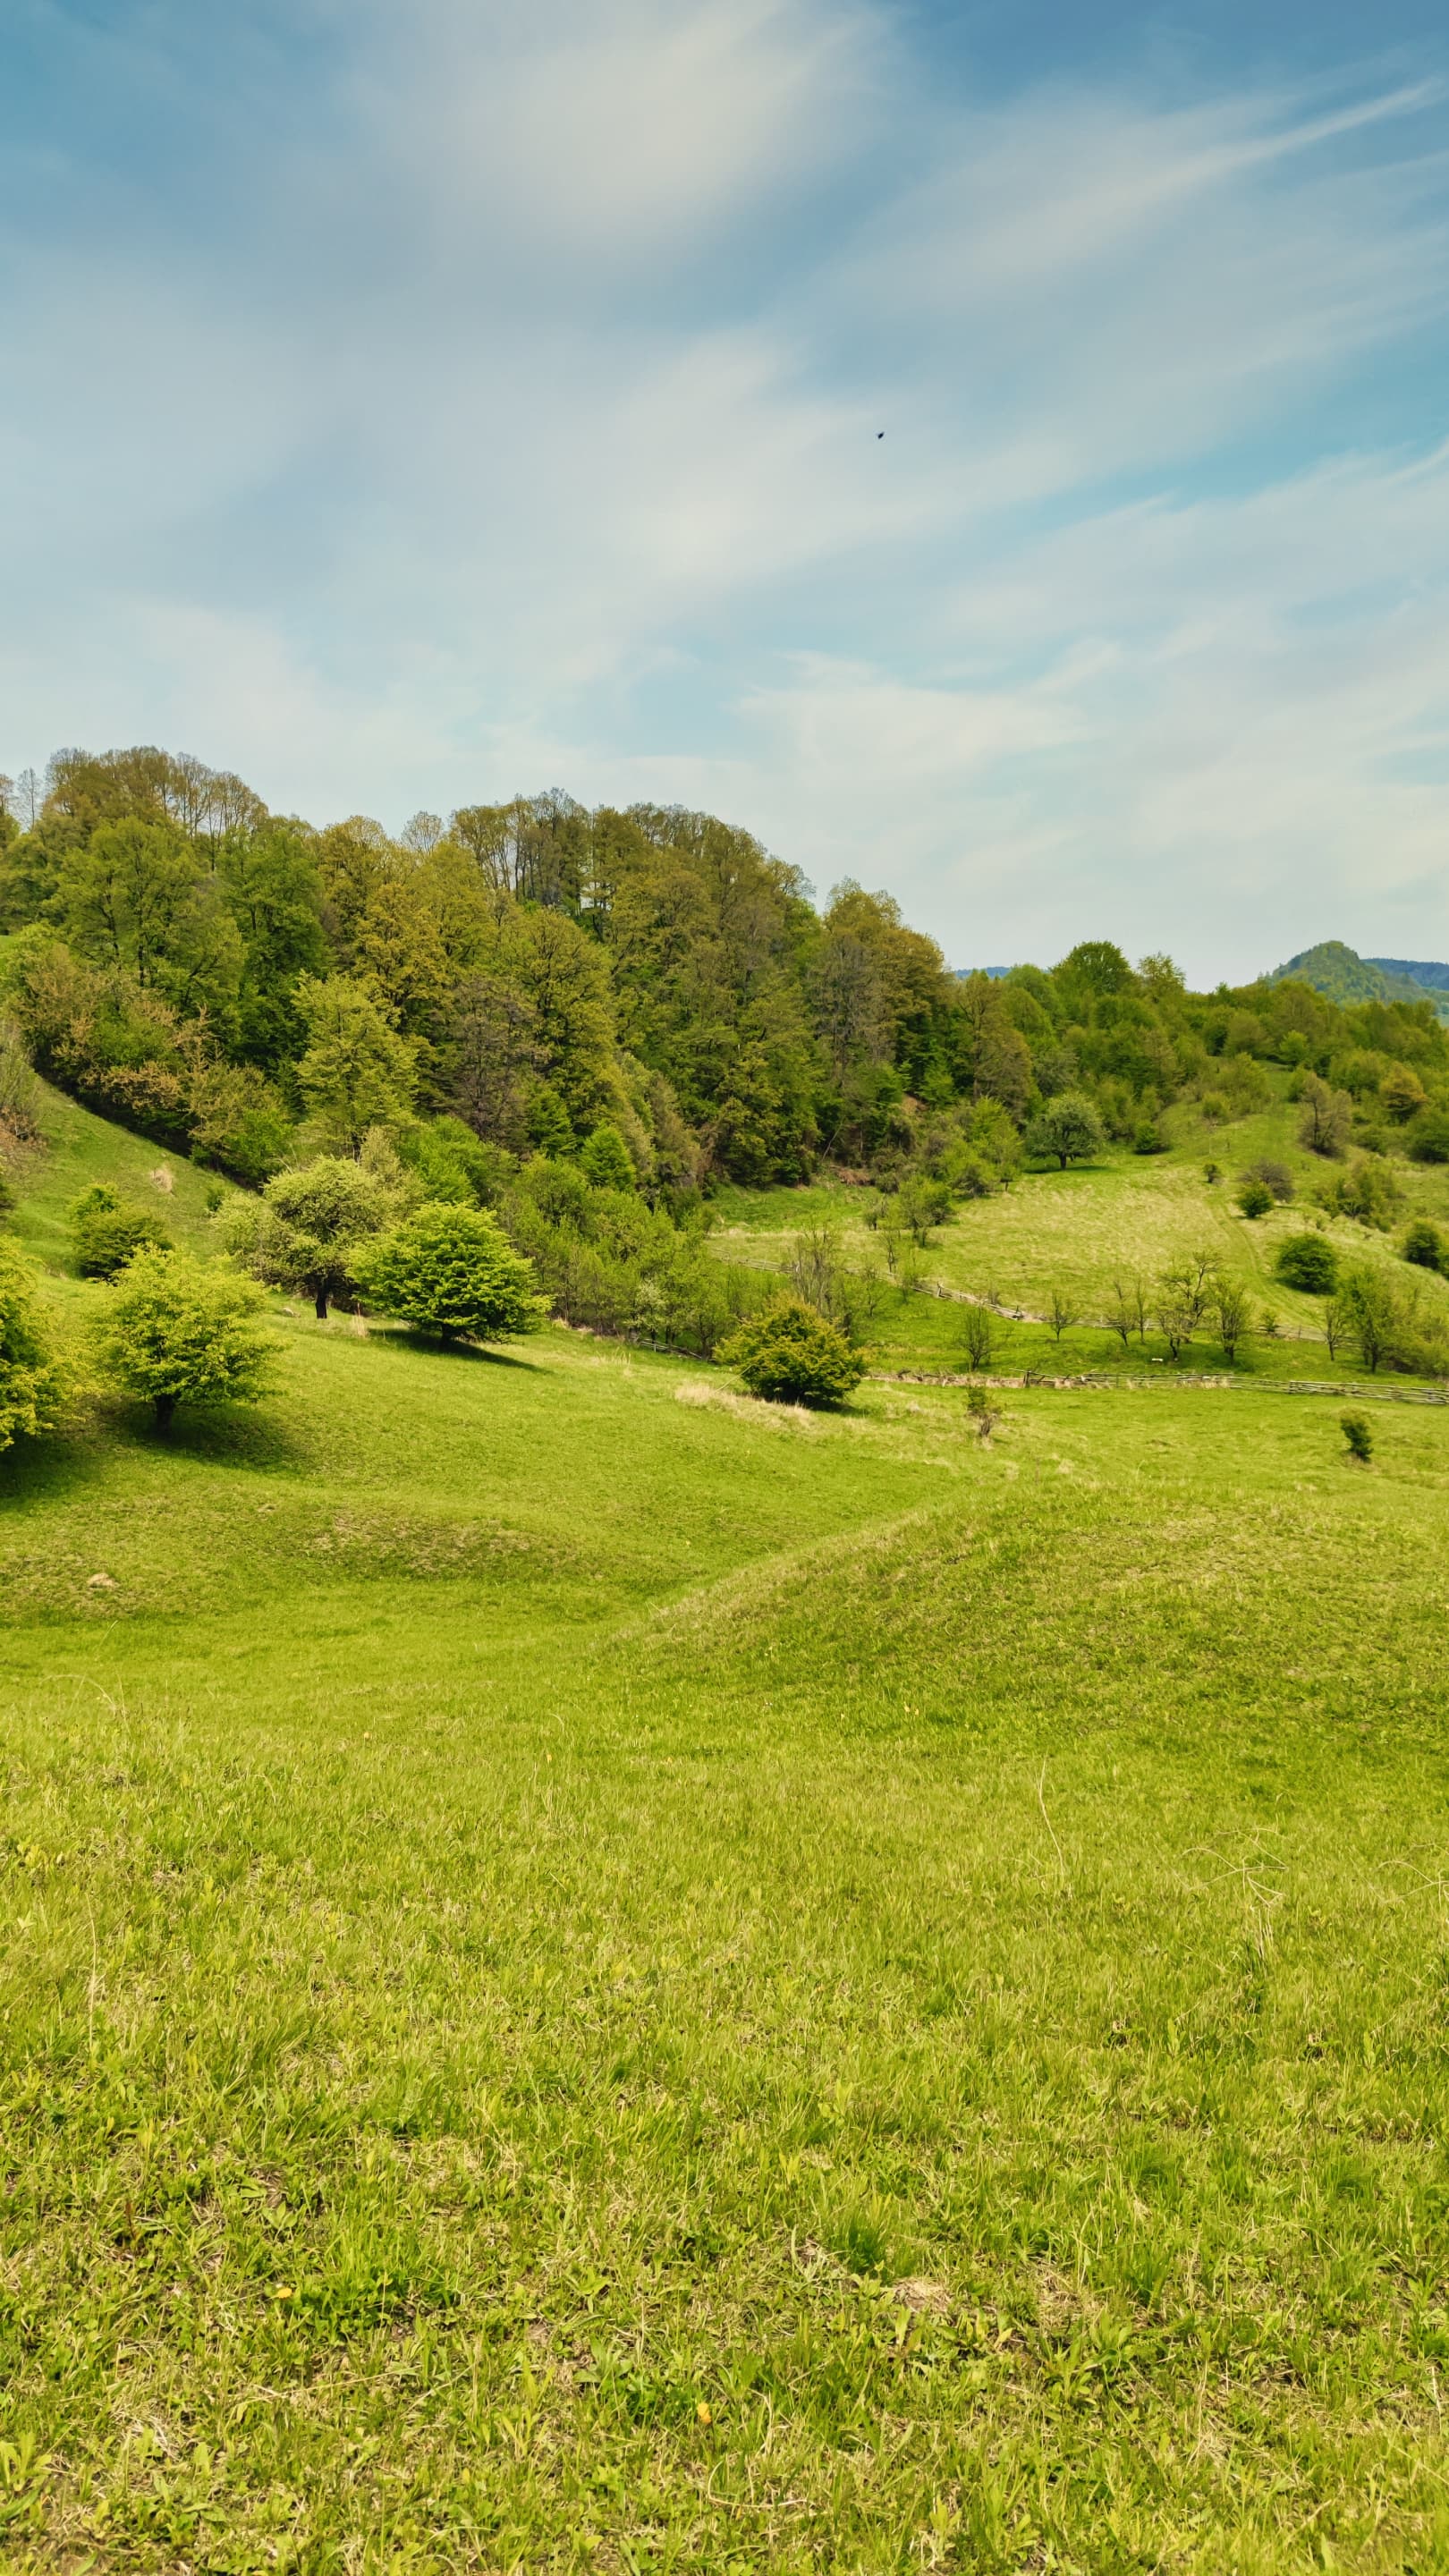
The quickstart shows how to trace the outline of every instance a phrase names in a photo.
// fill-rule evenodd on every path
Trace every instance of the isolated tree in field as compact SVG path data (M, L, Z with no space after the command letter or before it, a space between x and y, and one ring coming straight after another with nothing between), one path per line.
M1063 1171L1071 1161L1090 1159L1103 1149L1105 1138L1101 1120L1092 1102L1079 1092L1065 1090L1046 1103L1027 1131L1027 1150L1040 1158L1055 1158Z
M1299 1292L1330 1295L1335 1287L1338 1273L1338 1257L1334 1246L1323 1234L1303 1233L1289 1237L1280 1247L1274 1265L1277 1278Z
M1242 1215L1248 1220L1257 1220L1271 1211L1275 1204L1273 1192L1264 1180L1255 1175L1248 1175L1240 1185L1237 1198L1237 1204Z
M411 1047L391 1028L374 998L361 984L340 976L321 980L303 974L295 987L295 1006L305 1026L308 1042L295 1073L314 1137L331 1151L356 1155L369 1128L396 1126L409 1116L415 1087L415 1060Z
M358 1246L379 1233L396 1210L392 1195L376 1175L356 1162L337 1157L320 1157L308 1165L277 1174L267 1186L260 1202L240 1200L228 1231L231 1246L260 1280L312 1297L318 1319L326 1317L331 1299L349 1294L354 1284L353 1256Z
M69 1210L77 1271L83 1277L111 1280L142 1247L168 1248L172 1240L165 1227L147 1210L125 1206L115 1188L100 1182L81 1195Z
M1374 1443L1373 1431L1367 1417L1358 1411L1344 1413L1339 1419L1352 1461L1367 1464L1371 1461Z
M1054 1286L1048 1295L1046 1319L1055 1341L1059 1344L1064 1332L1080 1319L1080 1307L1071 1291Z
M737 1370L750 1392L765 1399L825 1407L843 1401L865 1375L865 1359L838 1330L802 1301L787 1299L747 1319L717 1351L716 1358Z
M620 1191L632 1191L636 1185L636 1172L623 1137L614 1125L606 1123L595 1128L581 1148L578 1159L585 1176L594 1186Z
M39 1296L34 1272L13 1242L0 1237L0 1450L9 1446L18 1437L34 1437L55 1427L69 1390L69 1374L58 1355L51 1328Z
M430 1203L358 1250L356 1264L358 1282L368 1301L380 1311L450 1342L462 1338L484 1343L516 1338L538 1328L547 1310L536 1293L532 1264L516 1252L490 1213L449 1203Z
M1214 1283L1212 1309L1215 1317L1219 1342L1225 1356L1231 1364L1235 1361L1239 1346L1250 1330L1250 1310L1248 1297L1243 1288L1235 1282L1219 1277Z
M1210 1256L1200 1252L1163 1274L1159 1281L1153 1312L1167 1342L1170 1358L1176 1361L1192 1340L1215 1299L1216 1281Z
M1144 1340L1150 1316L1148 1290L1139 1274L1129 1284L1114 1279L1112 1291L1112 1304L1108 1319L1111 1328L1121 1341L1125 1352L1129 1349L1131 1336L1135 1332L1139 1340Z
M137 1254L117 1281L100 1337L102 1359L121 1386L153 1403L158 1429L168 1430L177 1406L259 1401L270 1389L277 1340L262 1318L262 1291L227 1269L205 1265L186 1252L145 1250Z
M998 1356L999 1320L987 1306L970 1304L964 1310L962 1337L968 1367L974 1371L988 1371Z
M1329 1158L1339 1158L1345 1152L1351 1128L1352 1100L1348 1092L1333 1089L1317 1075L1310 1072L1304 1075L1300 1095L1299 1141L1307 1149Z

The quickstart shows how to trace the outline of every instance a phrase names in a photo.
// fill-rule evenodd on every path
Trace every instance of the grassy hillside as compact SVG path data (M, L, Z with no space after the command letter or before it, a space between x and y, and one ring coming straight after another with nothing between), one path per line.
M1016 1392L990 1445L970 1437L959 1390L868 1383L849 1414L808 1420L747 1403L722 1375L554 1329L507 1359L430 1352L400 1334L284 1315L285 1390L262 1411L157 1439L124 1407L0 1464L0 1702L8 1791L1 1887L6 2183L0 2553L17 2570L988 2569L1428 2569L1449 2563L1441 2378L1448 2356L1442 1643L1449 1548L1449 1410L1380 1404L1374 1466L1347 1466L1333 1402L1246 1388ZM1070 1203L1112 1236L1124 1191L1189 1192L1187 1163L982 1204L1001 1223ZM83 1118L33 1170L21 1228L44 1247L71 1176L133 1149ZM170 1204L200 1226L203 1182L179 1168ZM77 1318L106 1293L70 1283Z
M1006 1193L958 1205L922 1255L918 1290L885 1296L871 1330L881 1366L949 1365L960 1348L959 1297L997 1297L1009 1320L1002 1367L1129 1372L1163 1366L1164 1343L1155 1333L1125 1353L1107 1325L1114 1280L1148 1279L1201 1249L1249 1291L1255 1315L1271 1314L1279 1336L1245 1346L1238 1371L1260 1381L1309 1376L1330 1380L1355 1374L1349 1359L1330 1360L1324 1343L1321 1301L1292 1291L1274 1278L1273 1260L1284 1237L1319 1219L1310 1195L1330 1167L1297 1144L1297 1113L1286 1100L1287 1074L1277 1073L1272 1108L1222 1125L1206 1123L1196 1105L1181 1104L1169 1115L1170 1151L1148 1157L1113 1148L1094 1165L1026 1173ZM881 1244L865 1222L876 1194L836 1183L791 1190L724 1190L717 1201L716 1247L731 1258L781 1267L800 1233L824 1225L838 1233L842 1257L854 1268L882 1268ZM1295 1201L1251 1222L1236 1207L1234 1175L1265 1157L1284 1165L1296 1183ZM1397 1164L1404 1193L1403 1212L1449 1226L1449 1167ZM1344 1258L1396 1262L1394 1238L1335 1217L1325 1229ZM1082 1320L1057 1339L1043 1324L1054 1288L1066 1292ZM1195 1366L1222 1367L1221 1356L1206 1336L1197 1347ZM1449 1309L1449 1284L1430 1277L1423 1293ZM1210 1160L1223 1176L1212 1184L1203 1176Z

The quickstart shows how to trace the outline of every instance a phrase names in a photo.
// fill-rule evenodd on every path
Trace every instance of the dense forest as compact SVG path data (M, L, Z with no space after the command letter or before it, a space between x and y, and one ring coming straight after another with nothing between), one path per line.
M1195 995L1165 955L1132 964L1110 941L1080 943L1055 968L957 974L888 896L845 881L819 907L799 872L737 826L678 808L587 809L559 792L415 818L396 840L363 816L322 828L274 814L240 778L153 748L56 754L45 780L7 793L0 828L3 1008L19 1046L44 1075L86 1104L252 1185L309 1158L385 1153L418 1175L428 1197L500 1204L551 1287L592 1237L594 1264L677 1273L679 1232L717 1181L788 1182L821 1170L972 1195L1007 1186L1027 1155L1078 1152L1103 1135L1147 1154L1162 1144L1164 1112L1185 1096L1226 1122L1267 1100L1267 1064L1291 1067L1330 1156L1356 1144L1368 1161L1394 1143L1429 1160L1449 1160L1449 1034L1427 1002L1375 999L1345 1007L1291 978Z

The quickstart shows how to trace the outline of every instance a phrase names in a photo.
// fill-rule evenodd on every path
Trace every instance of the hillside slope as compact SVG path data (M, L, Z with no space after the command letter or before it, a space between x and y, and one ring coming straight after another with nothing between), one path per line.
M554 1329L504 1360L278 1310L284 1386L265 1409L157 1439L127 1408L101 1408L68 1439L0 1458L0 1724L7 1774L0 2038L7 2144L5 2559L18 2569L692 2567L807 2575L846 2565L1300 2567L1304 2530L1342 2565L1427 2566L1449 2509L1436 2384L1449 2260L1440 1978L1449 1409L1379 1405L1374 1467L1346 1467L1333 1404L1257 1391L1018 1392L983 1445L956 1390L869 1384L850 1413L807 1421L741 1401L722 1375ZM106 1292L70 1284L77 1319Z

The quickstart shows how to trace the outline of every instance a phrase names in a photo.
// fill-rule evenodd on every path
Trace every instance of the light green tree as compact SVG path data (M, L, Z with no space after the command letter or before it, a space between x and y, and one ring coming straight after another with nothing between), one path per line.
M260 1280L311 1296L318 1319L325 1319L331 1299L348 1294L355 1284L354 1255L358 1247L380 1232L396 1212L396 1199L379 1177L355 1161L325 1155L304 1166L276 1174L258 1201L238 1197L228 1215L227 1245Z
M450 1203L430 1203L356 1252L356 1273L364 1296L380 1311L450 1341L461 1338L490 1343L534 1331L543 1320L547 1309L536 1293L532 1264L514 1251L496 1220L487 1212Z
M99 1340L103 1363L121 1386L153 1403L158 1429L168 1430L177 1406L258 1401L270 1388L277 1339L262 1319L262 1293L256 1285L221 1267L207 1266L188 1253L146 1250L132 1260L114 1288Z
M40 1301L34 1272L13 1242L0 1238L0 1450L10 1446L17 1437L34 1437L55 1427L71 1386L71 1375L57 1351L50 1326Z
M415 1062L412 1048L388 1023L376 1001L360 984L342 976L320 980L303 974L296 985L295 1006L306 1029L308 1043L297 1067L297 1083L307 1110L312 1137L323 1149L355 1156L369 1128L401 1125L409 1117L415 1089Z
M605 1123L594 1128L581 1150L578 1159L584 1174L595 1186L624 1191L634 1190L636 1182L635 1170L622 1136L614 1125Z

